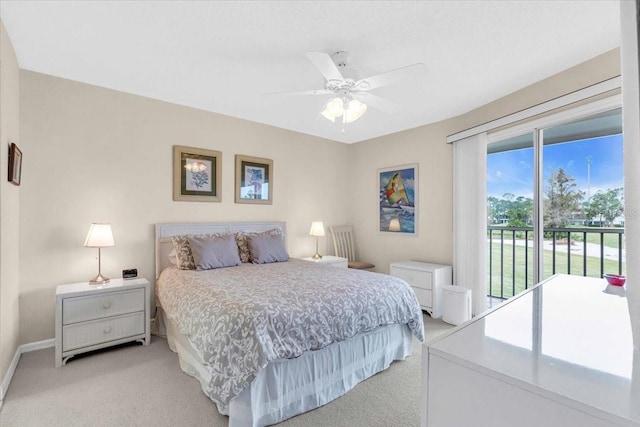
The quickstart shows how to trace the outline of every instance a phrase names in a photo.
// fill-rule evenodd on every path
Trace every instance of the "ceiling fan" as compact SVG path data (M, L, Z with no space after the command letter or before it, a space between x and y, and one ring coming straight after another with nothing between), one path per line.
M363 116L369 106L388 113L395 113L400 109L400 105L369 92L382 87L406 81L416 69L423 68L425 64L417 63L366 78L359 79L356 71L348 66L349 52L339 51L329 55L323 52L309 52L305 55L324 77L325 81L324 89L278 93L282 95L335 95L326 104L321 114L326 118L334 122L350 123Z

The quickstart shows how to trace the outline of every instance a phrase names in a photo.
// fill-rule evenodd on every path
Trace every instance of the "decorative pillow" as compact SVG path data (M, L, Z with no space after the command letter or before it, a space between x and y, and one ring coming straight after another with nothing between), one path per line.
M240 265L241 264L235 239L233 235L219 236L221 237L201 236L187 236L195 265L196 270L204 270L220 268Z
M285 249L283 239L279 234L272 235L259 234L259 235L248 236L248 243L252 260L253 263L258 264L277 262L283 262L288 260L289 256Z
M196 268L195 264L189 243L188 238L190 237L194 237L194 235L181 235L179 236L173 236L171 239L173 244L177 259L177 268L185 270L192 270ZM225 236L227 234L208 234L200 236L217 237Z
M259 235L276 235L281 236L281 231L278 229L274 229L263 232L257 233L251 233L239 232L235 234L237 244L240 258L243 263L247 263L252 262L250 250L248 242L249 237Z
M169 262L173 265L177 265L178 263L177 254L175 248L173 248L169 254L168 256Z
M171 239L176 253L177 261L177 268L185 270L191 270L195 269L195 263L192 255L191 250L187 236L173 236Z

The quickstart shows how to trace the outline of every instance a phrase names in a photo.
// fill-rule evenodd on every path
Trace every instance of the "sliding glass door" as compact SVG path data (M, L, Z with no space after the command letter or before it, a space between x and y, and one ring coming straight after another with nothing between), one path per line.
M599 277L606 273L622 274L624 269L623 175L621 109L615 109L569 122L534 130L521 135L490 143L487 151L488 279L487 294L492 297L503 299L514 295L536 283L557 273Z

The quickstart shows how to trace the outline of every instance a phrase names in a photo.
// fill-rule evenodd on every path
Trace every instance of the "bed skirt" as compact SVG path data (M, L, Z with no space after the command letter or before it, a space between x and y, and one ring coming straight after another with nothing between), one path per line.
M357 335L349 340L333 344L319 350L308 352L295 359L281 359L270 362L265 368L261 370L252 383L229 403L229 427L256 427L274 424L294 416L319 407L343 395L360 382L388 368L393 361L402 360L411 355L413 336L406 325L394 324L366 333ZM176 328L165 316L163 311L159 308L159 335L166 335L169 347L178 354L181 370L199 380L204 391L210 377L207 366L202 362L202 358L190 342L188 338L178 333Z

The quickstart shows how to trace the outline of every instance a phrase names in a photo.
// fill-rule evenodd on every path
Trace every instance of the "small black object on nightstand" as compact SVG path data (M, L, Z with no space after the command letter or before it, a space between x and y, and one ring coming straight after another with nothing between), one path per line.
M137 268L132 268L134 269L124 269L122 272L122 278L125 279L132 279L137 277Z

